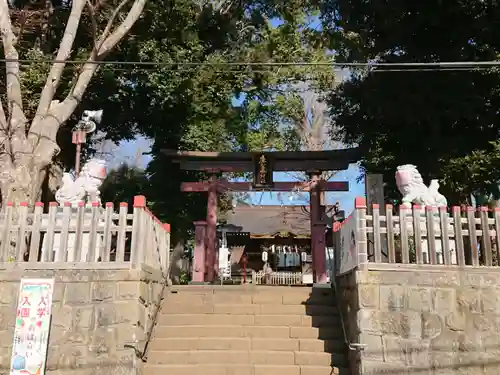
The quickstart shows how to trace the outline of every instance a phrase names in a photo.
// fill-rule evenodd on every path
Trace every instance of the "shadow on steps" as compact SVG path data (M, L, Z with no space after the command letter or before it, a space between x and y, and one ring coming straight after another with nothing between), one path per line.
M323 349L324 353L330 353L331 357L331 361L330 365L332 369L331 375L349 375L348 350L344 337L342 323L335 296L334 290L328 285L319 285L312 288L308 299L304 301L306 314L307 316L311 317L311 326L317 328L318 337L323 343Z

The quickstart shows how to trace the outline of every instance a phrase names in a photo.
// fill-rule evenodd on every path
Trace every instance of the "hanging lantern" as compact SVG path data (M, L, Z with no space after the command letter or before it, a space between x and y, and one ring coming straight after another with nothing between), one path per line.
M268 253L267 251L263 251L262 254L262 260L263 262L267 262L268 260Z

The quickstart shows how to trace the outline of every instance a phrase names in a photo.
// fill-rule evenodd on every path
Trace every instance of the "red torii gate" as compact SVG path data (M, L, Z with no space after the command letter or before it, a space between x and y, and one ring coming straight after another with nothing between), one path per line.
M204 282L205 265L207 269L206 281L210 282L214 281L217 253L217 236L216 232L217 218L217 194L226 191L263 191L290 192L296 189L310 192L311 240L314 279L316 283L327 283L326 263L325 234L326 225L324 216L325 212L323 192L328 191L349 191L349 182L333 182L322 180L321 175L322 171L343 170L347 169L350 163L358 162L358 149L341 149L343 150L288 152L260 152L256 153L244 152L230 153L179 151L163 150L166 155L173 157L173 161L179 163L181 169L186 170L206 171L212 174L207 182L185 182L181 184L181 192L208 192L207 222L195 222L196 230L195 235L196 239L192 282ZM299 171L308 173L310 177L309 182L273 182L273 171ZM254 182L230 182L216 179L215 174L222 172L253 172Z

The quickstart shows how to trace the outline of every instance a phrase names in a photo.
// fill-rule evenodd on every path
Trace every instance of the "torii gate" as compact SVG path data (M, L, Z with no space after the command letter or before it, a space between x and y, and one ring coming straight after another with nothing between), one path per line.
M324 191L349 191L349 182L333 182L322 180L321 175L323 171L346 170L350 164L359 161L357 148L325 151L275 152L241 152L229 153L163 150L166 155L172 157L174 162L179 163L182 170L206 171L212 174L207 182L185 182L181 184L181 192L208 192L207 222L195 222L196 230L195 234L196 238L193 273L193 282L214 281L217 256L217 194L226 191L259 191L290 192L296 189L309 192L310 196L311 234L311 243L314 279L316 283L327 283L325 236L326 224L325 220ZM273 182L273 175L275 171L297 171L309 173L309 182ZM253 182L230 182L218 180L214 174L222 172L253 172ZM207 280L204 279L205 267L207 267Z

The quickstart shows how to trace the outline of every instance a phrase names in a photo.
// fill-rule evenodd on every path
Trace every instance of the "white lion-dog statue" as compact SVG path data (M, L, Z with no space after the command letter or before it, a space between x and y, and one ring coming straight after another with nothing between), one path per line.
M101 159L92 158L83 167L77 178L74 181L70 173L63 173L62 186L56 191L55 198L59 204L70 203L74 206L80 201L91 202L100 202L100 193L99 189L106 177L106 162Z
M398 189L403 196L402 200L402 204L410 207L412 203L415 204L427 206L447 206L447 200L443 195L439 193L439 182L435 179L431 180L429 187L425 185L421 176L415 165L407 164L398 167L395 176Z

